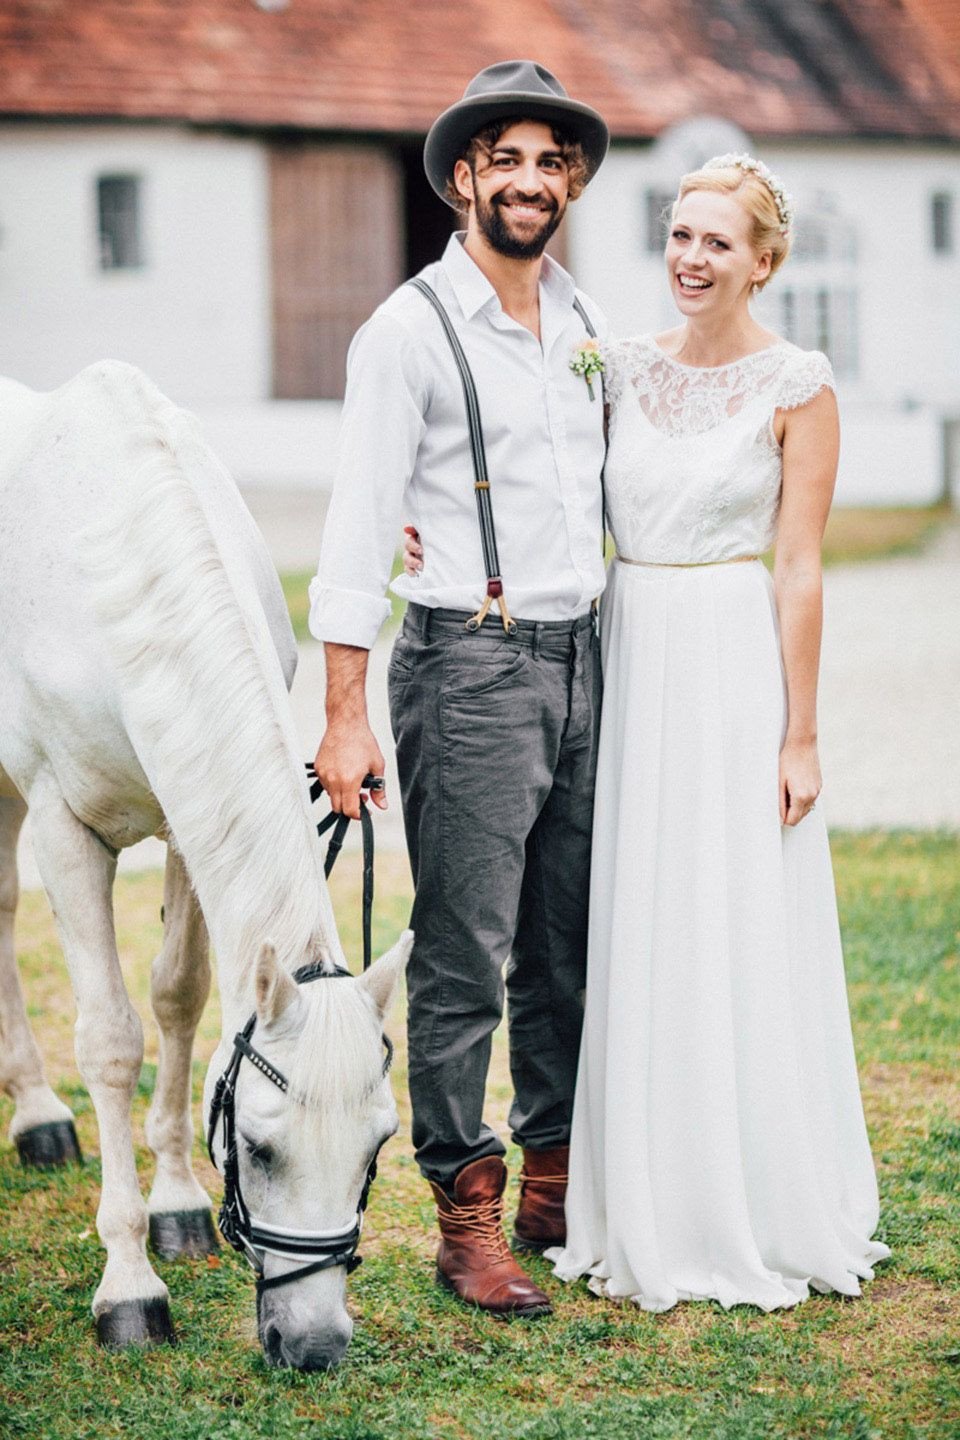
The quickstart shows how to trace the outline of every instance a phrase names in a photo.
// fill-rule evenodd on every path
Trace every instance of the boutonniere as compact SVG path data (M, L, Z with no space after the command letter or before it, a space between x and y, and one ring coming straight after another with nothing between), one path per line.
M577 345L569 362L571 370L584 377L591 402L595 399L592 381L597 377L602 376L605 368L599 342L596 338L590 338Z

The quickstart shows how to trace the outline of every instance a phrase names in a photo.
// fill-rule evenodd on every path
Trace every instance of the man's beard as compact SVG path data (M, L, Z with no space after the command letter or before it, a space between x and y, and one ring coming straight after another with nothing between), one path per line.
M506 197L498 197L488 203L475 193L476 216L479 228L493 249L508 258L531 259L539 257L562 220L564 211L554 201L552 212L545 209L543 213L549 216L548 223L528 240L520 239L509 230L503 210Z

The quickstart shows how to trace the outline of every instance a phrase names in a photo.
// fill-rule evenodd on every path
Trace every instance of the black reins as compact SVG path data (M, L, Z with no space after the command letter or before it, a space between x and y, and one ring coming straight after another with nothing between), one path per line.
M335 1231L300 1231L265 1224L253 1218L243 1196L240 1182L236 1127L236 1084L241 1063L245 1059L285 1094L289 1093L288 1079L252 1045L251 1040L257 1021L256 1011L235 1038L232 1055L214 1090L207 1133L207 1145L211 1160L217 1127L222 1119L224 1151L224 1195L217 1222L225 1240L249 1260L256 1273L257 1295L320 1271L343 1266L349 1274L362 1263L357 1251L370 1190L377 1173L377 1155L370 1161L352 1225ZM370 967L373 890L373 824L365 802L361 796L360 807L363 853L362 914L364 972ZM351 818L333 811L316 826L320 837L333 828L324 863L325 876L329 876L343 843ZM321 961L301 966L292 977L299 984L351 975L340 965L330 970ZM268 1253L307 1262L295 1270L267 1279L264 1274L264 1256ZM318 798L323 789L311 765L307 764L311 802ZM393 1045L384 1032L382 1036L385 1052L382 1075L386 1076L393 1060ZM367 791L383 789L380 777L366 776L361 787Z
M372 820L366 803L360 799L360 818L363 856L362 885L363 970L367 971L371 962L371 927L374 886L374 841ZM333 811L317 824L317 834L322 837L331 827L333 832L328 844L324 866L324 875L328 878L341 849L351 821L348 815ZM308 779L312 774L309 790L311 802L316 801L323 792L323 788L311 765L307 764ZM383 789L383 778L368 775L363 779L363 789L378 791Z

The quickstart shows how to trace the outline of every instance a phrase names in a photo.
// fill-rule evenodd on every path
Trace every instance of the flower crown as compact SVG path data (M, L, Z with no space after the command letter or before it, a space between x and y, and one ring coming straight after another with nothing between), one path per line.
M702 168L706 170L736 167L745 172L756 174L766 185L774 199L780 222L780 232L785 238L791 232L794 216L794 202L776 175L762 162L746 153L730 153L709 159Z

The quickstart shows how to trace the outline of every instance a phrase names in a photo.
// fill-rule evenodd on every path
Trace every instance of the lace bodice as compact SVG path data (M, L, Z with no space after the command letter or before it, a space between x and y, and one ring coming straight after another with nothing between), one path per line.
M784 340L724 367L693 368L669 358L648 335L605 344L605 395L611 407L609 448L605 472L607 511L618 554L639 561L686 563L720 560L766 551L775 539L782 475L781 452L772 427L776 410L800 407L834 382L830 363L823 353L804 351Z

